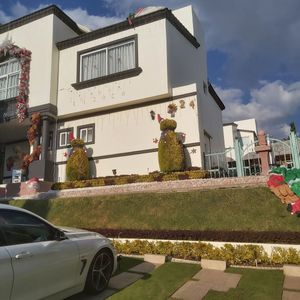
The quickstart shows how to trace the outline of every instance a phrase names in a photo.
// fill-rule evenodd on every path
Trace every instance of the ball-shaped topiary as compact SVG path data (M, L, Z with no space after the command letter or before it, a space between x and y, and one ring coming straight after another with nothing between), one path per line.
M158 148L158 154L160 170L163 172L169 172L180 171L184 170L185 164L184 151L182 142L178 139L177 134L173 131L177 128L177 124L175 120L164 119L166 120L161 121L160 126L162 133L159 143Z
M160 129L161 131L170 130L174 131L175 130L177 126L177 122L175 120L169 119L165 119L160 122Z
M84 143L82 140L78 139L74 139L71 143L72 149L73 150L67 162L66 171L67 178L69 181L80 180L85 180L89 178L89 163L88 158L86 152L84 148Z

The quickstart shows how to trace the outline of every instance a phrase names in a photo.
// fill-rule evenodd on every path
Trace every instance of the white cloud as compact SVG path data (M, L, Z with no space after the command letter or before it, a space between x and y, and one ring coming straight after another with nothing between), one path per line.
M4 24L9 22L10 20L11 22L12 17L7 15L6 13L0 10L0 24Z
M89 15L87 11L79 7L77 8L64 10L64 12L68 15L76 22L80 24L88 27L91 29L95 29L107 26L121 21L125 19L124 18L122 19L118 17L111 17L101 16Z
M250 90L250 100L245 103L244 95L241 89L224 89L216 86L217 93L224 102L226 108L223 114L224 122L230 122L250 118L255 118L258 122L258 126L275 136L281 137L285 137L289 130L289 123L298 119L297 111L300 109L300 81L289 85L286 84L281 81L276 81L272 82L265 82L265 84L258 88Z

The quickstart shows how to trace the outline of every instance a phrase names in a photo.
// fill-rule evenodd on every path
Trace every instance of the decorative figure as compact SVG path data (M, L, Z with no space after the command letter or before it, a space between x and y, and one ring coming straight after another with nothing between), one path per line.
M31 189L35 189L33 190L37 191L39 190L39 179L36 177L32 177L31 179L26 182L27 186Z
M117 170L116 169L112 169L112 172L115 177L117 174Z
M152 110L150 112L151 119L154 120L155 120L156 113Z
M195 154L197 151L194 147L191 151L191 154Z
M153 143L157 144L159 140L156 138L154 138L153 141Z
M160 140L158 146L158 154L160 170L163 172L168 172L181 171L184 169L185 163L184 151L182 142L178 138L175 132L177 125L176 121L171 119L166 119L160 122L160 129L162 132Z
M176 111L177 113L177 105L174 103L172 103L168 105L168 112L171 116L173 119L175 116Z
M179 102L180 104L180 108L183 109L185 108L185 101L184 100L180 100Z
M160 114L157 114L157 119L159 123L163 120L165 119L161 117Z

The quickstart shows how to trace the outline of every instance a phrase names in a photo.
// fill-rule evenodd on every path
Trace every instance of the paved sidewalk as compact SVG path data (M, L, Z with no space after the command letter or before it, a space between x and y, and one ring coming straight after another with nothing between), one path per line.
M238 274L226 273L222 271L207 269L203 269L197 273L193 278L193 280L187 282L172 295L172 298L176 299L191 300L199 300L203 299L209 290L213 290L223 292L227 292L231 288L236 288L242 275Z
M283 289L284 289L283 291L282 300L299 300L300 298L300 277L289 276L285 276L284 280Z

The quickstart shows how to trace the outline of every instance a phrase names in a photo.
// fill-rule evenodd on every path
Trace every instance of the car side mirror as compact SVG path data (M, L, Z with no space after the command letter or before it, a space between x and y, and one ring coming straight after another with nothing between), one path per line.
M68 239L64 232L60 230L56 230L55 235L55 240L60 241Z

